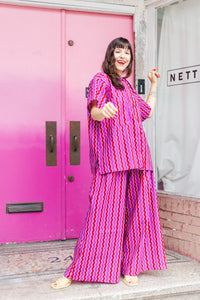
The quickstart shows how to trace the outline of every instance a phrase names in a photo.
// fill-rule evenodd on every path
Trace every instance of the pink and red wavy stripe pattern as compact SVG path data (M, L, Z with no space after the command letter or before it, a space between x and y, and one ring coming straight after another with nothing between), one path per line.
M153 175L153 171L129 170L131 171L115 172L104 175L102 175L97 171L94 177L90 192L90 207L83 227L76 245L74 259L72 263L66 271L64 275L72 280L102 282L115 283L119 282L121 274L132 275L136 275L145 270L158 270L166 268L166 263L165 254L159 218L157 201Z
M115 88L112 84L108 76L104 73L97 73L89 84L88 97L88 112L90 152L90 159L92 172L95 173L95 169L98 167L101 174L112 172L134 169L149 170L153 170L151 159L150 151L148 146L143 128L142 123L149 115L151 109L147 103L138 96L135 90L126 79L122 79L125 89L121 91ZM101 108L109 101L113 103L118 110L118 115L113 119L105 119L101 122L95 121L91 118L90 111L92 100L97 100L97 107Z
M121 91L114 88L107 74L99 73L93 79L89 85L88 104L88 116L91 166L94 176L90 192L90 206L83 227L76 245L73 262L66 271L64 275L73 280L118 283L121 274L128 275L136 275L145 270L158 270L167 268L163 241L158 211L157 197L155 187L150 153L142 125L142 121L148 117L151 109L137 94L126 79L122 79L125 89ZM118 109L118 115L113 119L105 119L101 122L94 121L90 114L91 102L97 99L97 107L102 108L106 102L111 101Z

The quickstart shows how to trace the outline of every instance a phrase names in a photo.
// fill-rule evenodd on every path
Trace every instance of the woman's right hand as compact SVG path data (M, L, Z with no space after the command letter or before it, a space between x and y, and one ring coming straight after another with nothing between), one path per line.
M109 102L104 105L102 109L97 108L97 104L95 100L94 103L92 106L91 111L91 115L93 119L97 121L101 121L106 118L111 119L109 118L114 118L117 114L118 110L117 109L113 104L114 103Z
M107 102L101 110L104 117L105 118L109 118L107 119L114 118L117 114L118 110L117 109L113 104L112 102L108 102L108 104Z

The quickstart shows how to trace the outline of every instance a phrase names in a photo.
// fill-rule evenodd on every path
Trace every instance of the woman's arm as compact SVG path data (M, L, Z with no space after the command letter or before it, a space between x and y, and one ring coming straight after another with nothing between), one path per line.
M95 100L92 101L91 115L92 119L97 121L101 121L105 118L114 118L116 116L117 112L117 108L110 102L106 103L103 107L102 109L97 108L97 101Z
M151 69L148 74L148 77L151 82L151 86L150 91L147 98L147 104L151 107L151 111L148 118L150 118L152 115L155 108L157 92L157 84L158 84L157 80L160 76L156 71L156 69Z

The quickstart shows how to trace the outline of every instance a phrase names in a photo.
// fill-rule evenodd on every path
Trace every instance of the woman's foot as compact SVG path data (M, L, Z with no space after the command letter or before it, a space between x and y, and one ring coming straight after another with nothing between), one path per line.
M67 278L63 276L63 277L60 278L55 281L57 282L52 283L51 286L52 288L57 289L61 289L67 287L71 284L72 280Z
M123 280L125 284L129 286L133 286L138 285L138 277L136 276L131 276L125 275Z

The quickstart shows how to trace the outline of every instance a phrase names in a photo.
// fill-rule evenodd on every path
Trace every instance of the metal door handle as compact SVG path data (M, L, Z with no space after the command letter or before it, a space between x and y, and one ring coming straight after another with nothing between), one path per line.
M80 165L80 121L70 121L70 165Z
M50 152L53 152L54 148L54 140L53 135L51 135L49 136L50 142Z
M57 166L57 122L55 121L47 121L45 122L46 126L46 134L45 138L46 142L46 166Z
M76 152L78 148L78 138L75 134L73 137L73 151Z

